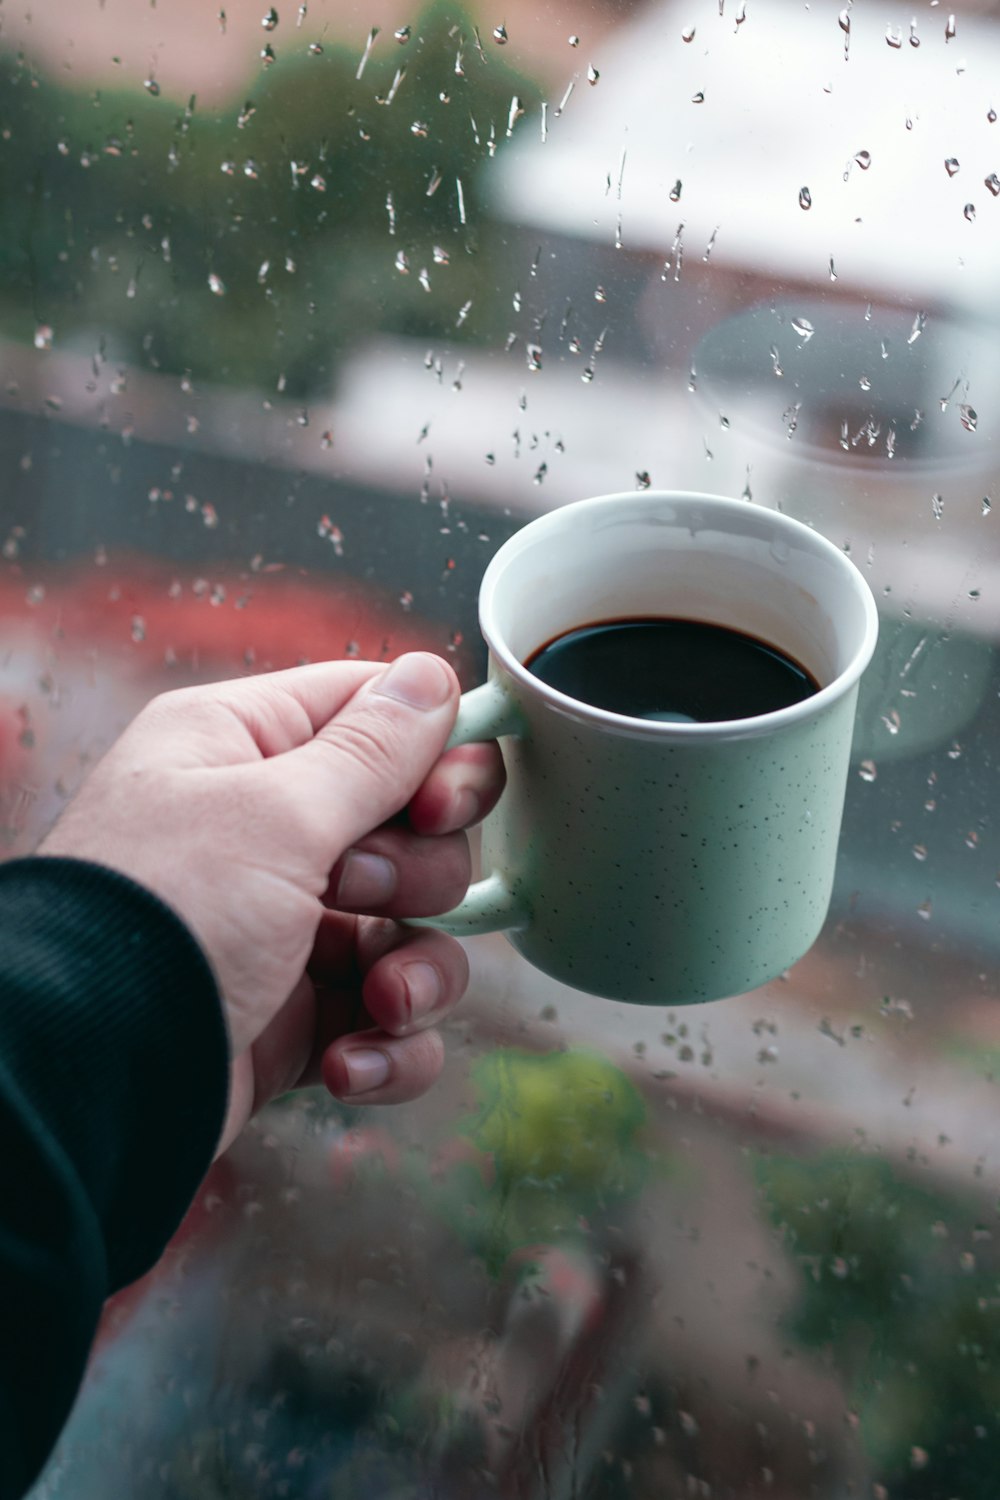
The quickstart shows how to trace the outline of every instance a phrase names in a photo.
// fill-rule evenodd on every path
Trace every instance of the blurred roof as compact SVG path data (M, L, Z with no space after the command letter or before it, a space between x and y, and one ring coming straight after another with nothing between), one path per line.
M221 107L252 87L262 68L261 48L269 42L277 57L277 65L316 42L327 48L340 44L355 48L360 60L372 27L379 31L378 48L399 52L393 41L394 28L411 25L417 42L424 0L309 0L241 0L170 0L169 5L147 0L102 0L85 8L76 0L47 0L44 5L4 11L3 37L7 46L22 48L34 63L65 82L136 88L155 78L165 98L184 102L194 92L202 106ZM543 78L559 78L567 57L580 58L567 47L569 30L579 32L581 49L600 49L605 32L619 23L620 5L592 4L573 16L572 27L556 7L539 7L535 0L506 0L502 8L489 5L486 0L462 0L462 9L479 26L489 57L493 28L502 18L509 39L508 56L513 64ZM261 25L272 9L278 14L272 30Z
M538 118L519 121L512 146L495 164L496 205L511 219L669 259L680 224L686 255L700 259L712 242L712 260L755 271L829 285L831 261L840 283L889 300L991 307L997 300L1000 200L985 183L1000 167L1000 125L987 117L1000 103L1000 27L993 20L959 17L952 38L945 8L914 12L897 7L792 6L781 0L686 0L650 6L604 45L598 81L589 86L584 68L560 115L557 99L547 107L544 131ZM801 207L801 190L808 189L811 207Z

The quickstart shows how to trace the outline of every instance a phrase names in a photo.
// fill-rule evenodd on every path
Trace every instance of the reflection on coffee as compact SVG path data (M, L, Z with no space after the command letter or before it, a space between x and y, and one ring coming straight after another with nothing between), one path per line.
M542 646L524 663L534 675L558 691L580 701L622 716L677 723L710 723L754 717L779 710L813 696L820 686L807 670L781 650L746 633L716 624L677 618L636 618L595 623L570 630Z

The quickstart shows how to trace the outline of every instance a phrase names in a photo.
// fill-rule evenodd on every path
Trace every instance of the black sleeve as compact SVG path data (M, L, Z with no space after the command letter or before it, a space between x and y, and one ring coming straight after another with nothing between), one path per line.
M184 924L148 891L108 869L73 860L39 857L0 864L0 1500L16 1500L36 1478L65 1421L79 1386L103 1301L154 1264L188 1207L219 1139L226 1105L228 1046L218 989L203 952Z

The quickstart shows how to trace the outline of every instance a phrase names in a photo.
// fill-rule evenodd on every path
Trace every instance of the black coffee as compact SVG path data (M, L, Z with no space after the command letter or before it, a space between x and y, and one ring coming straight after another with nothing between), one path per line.
M568 631L542 647L525 662L532 673L555 689L578 700L620 715L669 722L714 722L754 717L787 707L815 694L820 686L804 668L780 650L748 634L727 627L677 618L639 618L591 624Z

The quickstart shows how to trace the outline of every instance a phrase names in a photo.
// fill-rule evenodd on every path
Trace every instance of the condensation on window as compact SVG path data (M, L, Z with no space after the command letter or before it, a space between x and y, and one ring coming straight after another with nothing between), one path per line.
M486 673L476 597L488 559L529 518L585 496L669 489L727 495L807 521L858 563L880 608L880 646L863 684L830 917L809 955L762 990L707 1005L626 1007L567 988L533 970L502 938L473 938L470 996L446 1027L448 1066L431 1096L377 1116L308 1092L273 1104L214 1168L162 1264L108 1307L87 1386L36 1495L180 1500L321 1495L653 1500L666 1495L993 1500L996 1436L1000 848L994 811L1000 726L996 274L1000 229L1000 29L989 8L795 7L777 0L405 4L52 2L9 10L0 35L0 344L0 611L0 833L8 856L29 851L130 716L162 688L342 656L386 660L415 646L446 654L470 688Z

